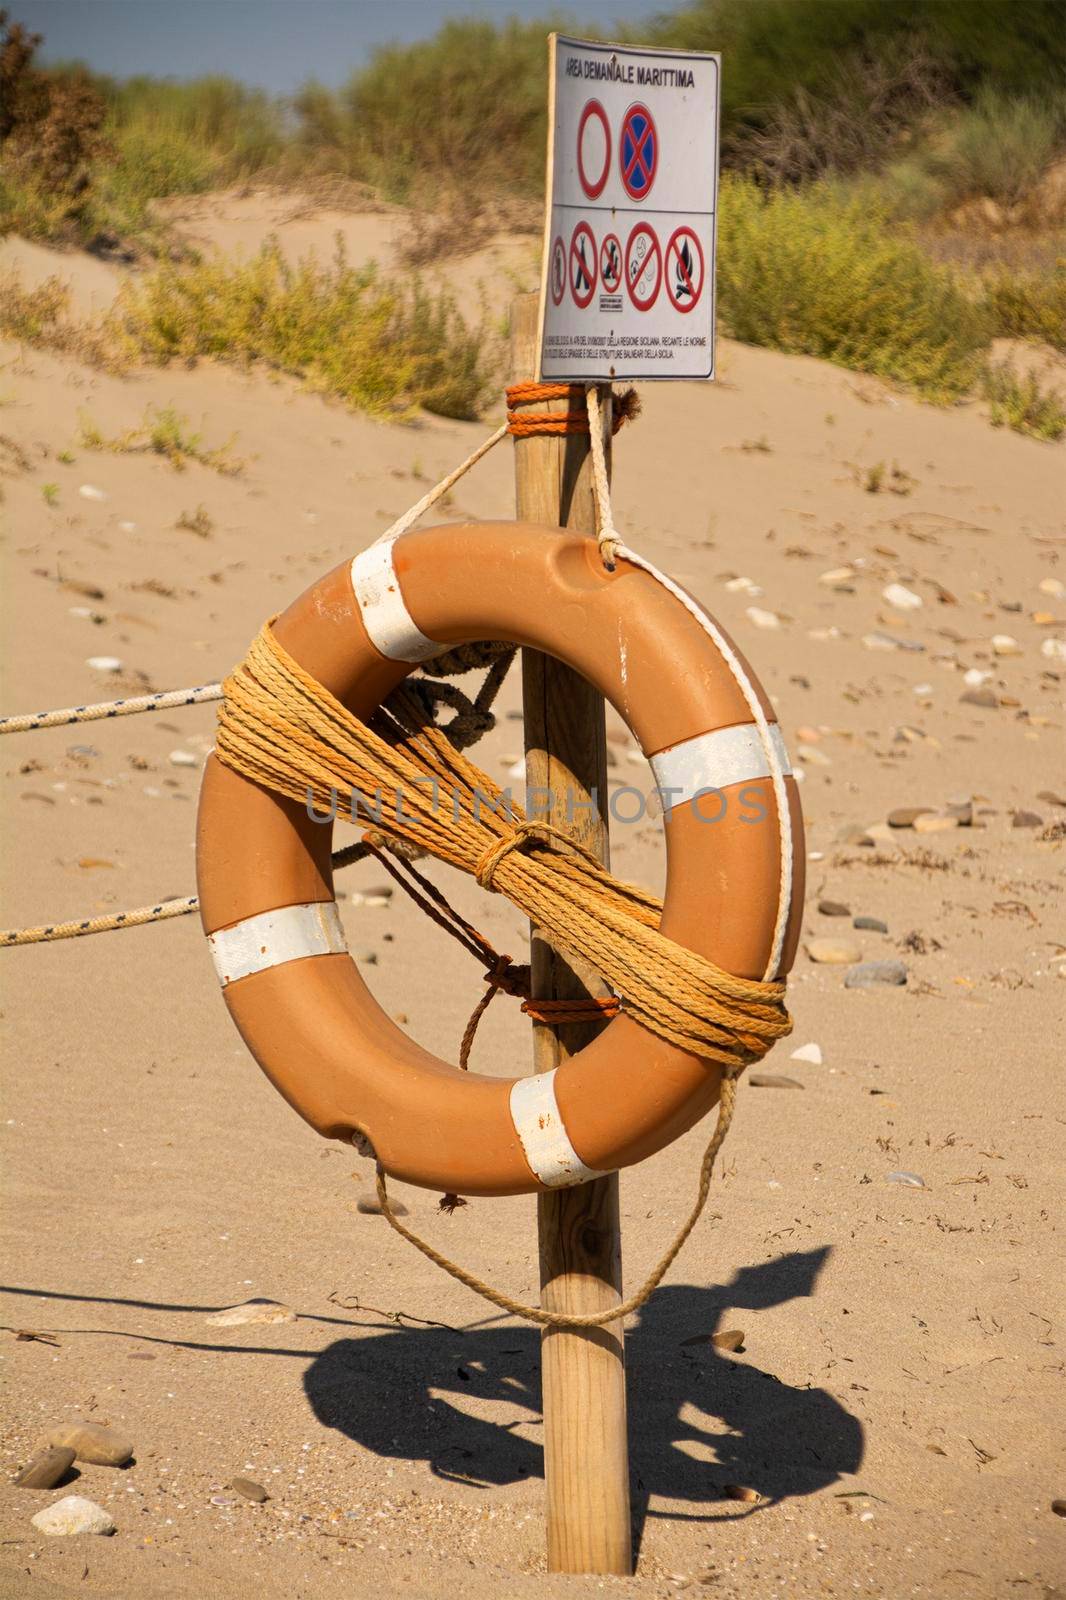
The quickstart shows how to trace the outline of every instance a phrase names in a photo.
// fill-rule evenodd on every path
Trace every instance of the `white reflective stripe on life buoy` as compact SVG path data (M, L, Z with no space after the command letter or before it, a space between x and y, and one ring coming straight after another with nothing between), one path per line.
M208 942L220 982L223 987L250 975L278 965L312 956L347 953L347 945L335 902L330 901L287 906L259 914L208 936Z
M767 754L756 723L747 723L724 727L702 734L666 749L649 758L665 810L685 804L701 792L766 778L771 775ZM769 724L770 738L783 773L788 776L792 770L782 735L776 723Z
M426 637L416 626L407 608L395 569L392 555L395 539L371 545L353 559L351 566L352 586L368 636L381 654L389 659L412 663L423 661L443 652L447 647Z
M510 1093L511 1116L529 1166L540 1183L549 1188L569 1187L604 1176L603 1172L585 1166L571 1144L556 1098L554 1081L556 1074L554 1070L515 1080Z

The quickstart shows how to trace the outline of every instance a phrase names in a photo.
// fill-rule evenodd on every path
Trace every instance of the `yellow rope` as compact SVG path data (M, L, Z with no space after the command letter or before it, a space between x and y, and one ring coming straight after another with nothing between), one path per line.
M759 1058L791 1029L781 981L739 978L664 936L658 929L662 903L642 889L616 879L592 858L554 850L537 835L555 837L554 830L496 813L503 791L451 745L411 683L401 687L367 725L362 723L289 656L266 625L243 662L226 680L216 746L219 759L239 774L284 796L356 819L372 814L376 795L390 797L373 823L377 831L427 851L506 895L556 946L591 963L622 998L624 1011L649 1030L682 1049L736 1070Z

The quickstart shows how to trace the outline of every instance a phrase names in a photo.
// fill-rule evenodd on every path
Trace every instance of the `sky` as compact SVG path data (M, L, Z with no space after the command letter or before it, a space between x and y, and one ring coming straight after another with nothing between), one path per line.
M513 16L523 20L539 19L553 12L552 0L6 0L12 17L43 37L42 61L81 59L93 70L118 77L140 74L184 78L219 72L273 92L290 93L312 77L333 87L343 82L381 44L411 42L434 34L446 19L474 16L500 22ZM564 7L608 34L612 23L632 23L664 9L660 0L574 0Z

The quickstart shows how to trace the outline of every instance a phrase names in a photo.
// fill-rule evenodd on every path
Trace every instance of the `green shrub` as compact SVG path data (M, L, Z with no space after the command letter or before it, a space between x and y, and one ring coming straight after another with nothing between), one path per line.
M986 281L985 302L994 335L1038 339L1066 353L1066 260L1060 260L1052 271L1027 273L1001 271Z
M69 316L69 290L54 276L33 289L24 289L16 272L0 275L0 335L30 346L73 356L90 364L121 370L123 363L121 354L99 326L72 321Z
M869 196L848 198L828 183L766 195L750 182L727 176L720 187L718 292L723 317L733 335L746 342L817 356L841 365L907 383L928 399L947 403L968 392L975 380L989 333L985 314L960 289L947 271L932 264L915 243L891 230Z
M444 416L475 417L488 393L489 377L480 330L469 331L447 296L426 293L417 282L386 285L372 265L357 270L347 264L340 241L332 264L323 265L312 255L291 267L273 239L252 259L235 262L217 257L187 265L168 263L124 285L111 320L115 335L141 354L161 363L207 356L239 364L258 361L297 376L355 407L379 414L408 413L419 405Z
M990 404L990 420L995 427L1006 425L1014 431L1045 441L1056 441L1066 433L1066 410L1061 393L1056 389L1043 389L1035 373L1030 370L1020 376L1009 362L988 366L983 376L983 394Z
M1029 98L1010 99L985 91L974 104L954 116L924 158L928 171L943 184L946 203L955 204L975 196L987 196L1007 206L1018 204L1033 188L1054 156L1063 132L1061 105Z

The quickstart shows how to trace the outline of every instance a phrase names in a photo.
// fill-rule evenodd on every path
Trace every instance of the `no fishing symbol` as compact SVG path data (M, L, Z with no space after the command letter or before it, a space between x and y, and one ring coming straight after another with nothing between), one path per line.
M662 252L657 236L647 223L641 222L631 232L627 243L625 268L627 289L632 302L638 311L650 311L658 296L662 275Z
M622 255L620 242L614 234L607 234L600 247L600 277L603 290L609 294L615 293L620 286L622 271Z
M602 192L609 173L611 154L611 136L606 112L598 100L592 99L584 106L579 123L577 138L578 173L583 190L589 199L597 199Z
M622 181L628 195L636 201L644 200L650 192L657 171L659 149L657 131L650 112L644 105L637 103L628 108L624 119L619 149L619 156Z
M680 226L671 236L666 249L666 286L669 299L677 311L684 313L690 312L700 300L705 273L704 256L698 237L689 226Z
M566 286L566 259L564 245L561 237L557 236L553 245L551 263L551 277L550 284L553 304L557 307L561 304Z
M597 275L597 254L595 240L588 223L581 221L575 228L571 239L569 263L571 292L578 309L585 309L592 301Z

